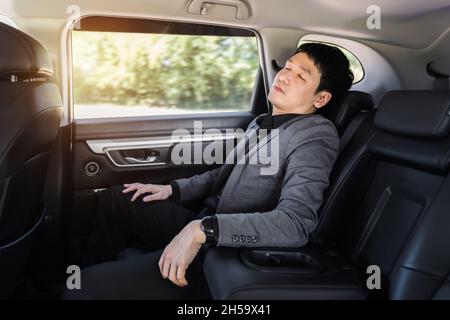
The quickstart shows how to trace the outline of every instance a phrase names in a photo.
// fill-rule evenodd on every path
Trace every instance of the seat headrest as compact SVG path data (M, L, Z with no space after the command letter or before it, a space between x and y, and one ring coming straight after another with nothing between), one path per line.
M367 93L359 91L349 91L342 103L338 102L334 103L330 106L326 106L318 111L322 115L334 123L339 134L342 135L345 130L356 115L364 111L368 111L374 108L374 103L371 95Z
M51 60L46 51L40 43L32 37L17 29L3 23L0 23L0 78L5 79L10 79L12 75L14 75L20 78L30 78L43 77L47 78L53 76L53 68Z
M384 96L380 103L374 122L375 126L381 130L396 134L413 137L432 139L439 139L447 136L450 130L450 91L391 91Z

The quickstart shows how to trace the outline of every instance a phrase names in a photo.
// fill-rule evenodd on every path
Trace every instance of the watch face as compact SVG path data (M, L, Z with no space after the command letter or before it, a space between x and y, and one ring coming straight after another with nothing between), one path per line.
M207 217L205 218L203 218L201 222L202 225L205 233L213 233L213 228L211 218Z
M201 220L201 225L202 229L206 236L206 243L208 244L215 243L216 241L212 220L212 218L208 217L206 217Z

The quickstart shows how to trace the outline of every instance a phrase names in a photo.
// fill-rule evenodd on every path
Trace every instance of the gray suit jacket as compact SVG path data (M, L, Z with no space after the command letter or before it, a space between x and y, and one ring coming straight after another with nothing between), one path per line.
M224 187L218 204L217 215L219 226L218 246L243 247L299 247L308 243L309 235L317 225L317 212L323 200L323 193L329 183L329 176L337 156L339 147L339 136L333 123L320 115L314 114L294 118L287 121L269 135L265 144L263 140L245 155L248 159L262 148L270 146L271 140L279 139L278 170L272 175L261 175L261 169L268 166L260 163L250 164L248 160L243 164L235 164ZM222 167L198 175L175 180L180 190L180 201L207 198ZM258 127L255 118L248 127L245 136L253 134ZM244 139L234 149L242 148Z

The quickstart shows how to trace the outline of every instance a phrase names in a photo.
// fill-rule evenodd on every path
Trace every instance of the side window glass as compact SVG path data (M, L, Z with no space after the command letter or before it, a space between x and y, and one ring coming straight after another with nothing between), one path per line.
M74 111L75 118L91 118L141 116L242 111L251 109L251 100L259 67L258 45L255 34L251 31L211 26L198 25L203 34L188 34L190 30L198 30L191 24L184 34L133 32L86 31L88 30L72 31L72 38ZM176 30L183 30L183 24L179 24Z

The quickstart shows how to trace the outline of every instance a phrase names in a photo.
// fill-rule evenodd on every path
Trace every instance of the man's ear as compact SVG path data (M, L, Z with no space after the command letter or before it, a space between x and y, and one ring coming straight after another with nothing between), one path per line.
M323 90L318 93L316 98L314 101L314 107L318 109L326 105L330 100L332 96L332 95L329 91L325 91Z

